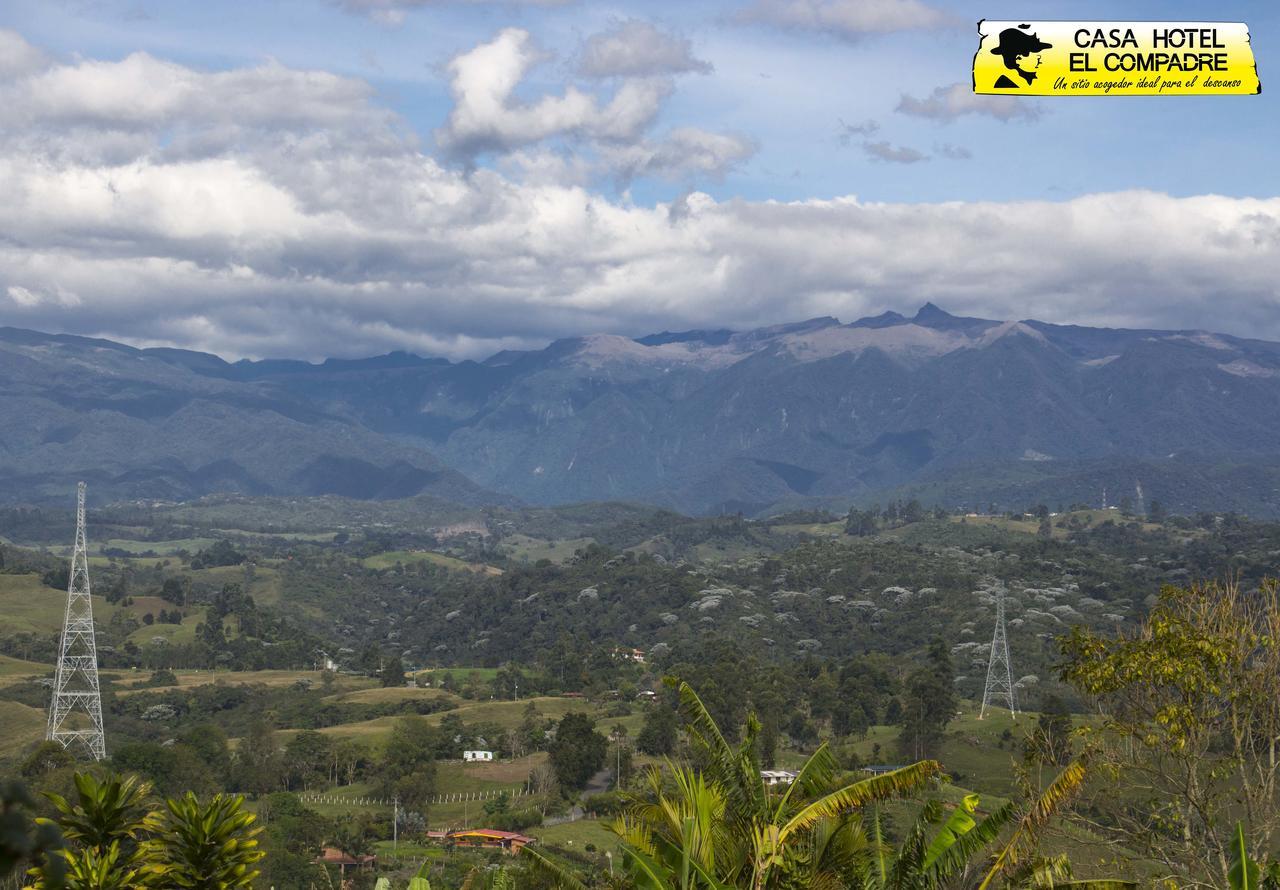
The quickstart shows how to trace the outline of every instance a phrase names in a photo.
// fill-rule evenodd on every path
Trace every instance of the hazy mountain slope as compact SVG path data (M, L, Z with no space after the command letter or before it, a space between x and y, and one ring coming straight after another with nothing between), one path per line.
M208 355L204 374L192 369L198 354L136 350L106 341L39 335L7 329L0 331L0 403L8 422L0 426L0 497L9 500L66 497L77 479L90 480L96 498L186 498L217 490L258 494L335 494L365 498L400 497L424 492L464 502L496 499L421 448L396 442L279 389L225 378L218 373L228 365Z
M1280 513L1275 487L1254 488L1280 470L1280 345L1207 333L1113 330L956 317L928 304L910 319L892 312L845 325L830 317L748 331L666 332L636 339L601 334L558 341L541 350L500 353L483 362L454 363L399 353L363 360L228 362L180 350L134 350L114 344L12 331L0 339L5 413L39 420L0 435L0 473L14 491L43 491L67 472L95 468L123 491L162 496L213 491L328 492L366 498L415 493L480 495L445 465L480 485L536 504L626 498L694 512L761 511L780 503L838 505L913 490L952 504L1034 496L1054 502L1100 497L1102 486L1132 490L1138 471L1150 478L1151 496L1177 509L1246 508L1255 513Z

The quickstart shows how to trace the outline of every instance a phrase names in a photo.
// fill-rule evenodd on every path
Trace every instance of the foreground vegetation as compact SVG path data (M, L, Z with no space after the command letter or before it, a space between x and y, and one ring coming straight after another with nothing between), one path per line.
M1280 611L1265 573L1280 545L1280 526L1232 517L1131 517L1089 509L976 516L934 514L907 503L838 517L813 512L751 523L736 516L702 521L618 505L465 517L417 532L313 504L279 527L255 506L220 503L104 513L110 543L92 558L111 761L91 774L101 788L126 775L147 784L145 844L154 851L177 806L191 819L234 801L262 857L244 867L253 885L283 889L428 881L439 890L467 886L772 887L1024 887L1115 880L1174 887L1264 886L1280 831L1272 746L1280 736ZM75 761L39 740L65 585L65 556L40 536L61 528L49 514L10 512L0 553L0 773L72 802L81 798ZM995 596L1006 600L1021 714L977 715ZM484 826L535 838L520 858L428 840L427 830ZM5 819L68 818L54 799L12 788ZM65 828L69 868L104 869L109 847L88 852ZM341 870L316 862L324 846L378 866ZM31 830L13 856L57 868ZM791 785L765 786L764 769L795 771ZM463 762L472 749L492 751L493 763Z

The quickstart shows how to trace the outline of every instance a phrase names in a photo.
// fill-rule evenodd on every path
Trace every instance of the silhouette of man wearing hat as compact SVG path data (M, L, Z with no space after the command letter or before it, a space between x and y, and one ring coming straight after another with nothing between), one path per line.
M1007 28L1000 33L998 45L989 52L1003 57L1005 67L1017 73L1030 85L1036 77L1035 69L1040 63L1040 52L1053 46L1041 41L1034 33L1029 31L1029 25L1023 25L1018 28ZM1021 85L1003 73L995 82L994 89L1019 89Z

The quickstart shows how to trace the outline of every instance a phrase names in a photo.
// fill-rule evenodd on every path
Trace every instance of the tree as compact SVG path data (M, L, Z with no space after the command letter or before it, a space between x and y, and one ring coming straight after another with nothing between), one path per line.
M1264 580L1256 591L1244 592L1234 582L1163 588L1155 608L1136 631L1109 637L1076 627L1063 644L1063 677L1092 700L1105 722L1101 727L1082 729L1106 778L1092 806L1101 814L1096 829L1163 865L1169 880L1180 885L1229 888L1235 821L1243 815L1257 850L1272 851L1280 840L1280 758L1275 755L1280 732L1280 599L1276 580Z
M399 687L405 685L405 670L400 656L396 654L384 659L380 669L380 682L383 687Z
M1069 762L1072 756L1072 736L1073 726L1070 714L1065 704L1059 696L1050 693L1045 695L1041 703L1037 725L1025 742L1025 752L1031 759L1045 764L1062 766Z
M603 768L607 752L607 739L594 729L594 722L585 713L572 712L565 715L558 725L555 738L549 749L551 766L561 787L566 790L581 790L595 773Z
M675 747L677 736L677 715L675 711L658 701L647 708L642 727L636 739L636 747L643 753L653 756L663 756L671 754Z
M22 776L28 779L34 779L45 775L55 770L70 766L75 763L75 757L58 742L54 741L44 741L37 744L23 762L20 771Z
M954 687L954 676L949 650L941 640L935 640L929 648L927 664L914 671L907 680L901 711L902 732L899 737L899 748L904 754L914 757L936 754L948 724L955 715L957 703Z
M217 780L225 785L231 778L232 764L226 733L215 724L206 723L191 728L181 735L180 740L183 745L190 747L202 763L206 765ZM170 685L176 685L176 679Z
M261 718L251 725L249 733L242 741L236 752L234 775L239 788L255 795L265 794L280 789L283 773L280 749L275 739L271 725Z
M1048 540L1052 539L1053 533L1053 528L1050 516L1046 515L1040 518L1037 535L1041 540Z
M845 533L854 536L863 537L875 534L877 530L876 514L872 511L862 511L855 509L851 509L846 519L845 528Z
M529 701L523 709L521 722L513 734L514 743L519 749L521 754L538 750L542 747L545 741L544 730L544 721L534 702Z
M303 790L307 790L316 782L324 781L328 776L333 744L329 737L313 730L301 730L285 745L284 756L289 783L299 785Z
M439 733L420 715L409 715L398 719L395 723L385 749L381 771L383 793L387 795L402 793L416 800L420 797L423 801L434 791L435 771L435 760Z

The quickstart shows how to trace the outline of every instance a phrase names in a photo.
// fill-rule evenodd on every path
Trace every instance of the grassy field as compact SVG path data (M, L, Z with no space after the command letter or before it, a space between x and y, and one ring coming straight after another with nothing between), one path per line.
M521 561L533 563L540 559L548 559L555 563L562 563L573 557L575 551L594 543L594 539L589 537L558 540L549 540L536 538L521 534L516 534L501 539L500 548L512 558Z
M836 537L844 534L845 525L843 521L833 521L835 522L822 523L780 524L771 527L771 531L780 534L789 535L806 534L818 537Z
M1098 509L1059 513L1051 518L1054 538L1065 539L1073 529L1059 526L1062 522L1070 522L1080 528L1093 528L1109 520L1118 523L1126 523L1135 521L1133 517L1124 517L1119 510L1113 509L1104 510ZM1038 534L1040 522L1036 517L1013 519L998 515L961 516L950 517L950 521L957 523L961 522L979 527L992 527L1002 531L1033 535ZM1162 528L1158 524L1142 522L1138 524L1143 532L1152 532Z
M203 537L164 541L148 541L125 539L111 539L101 542L95 542L94 550L101 551L109 549L122 550L134 555L151 552L159 556L173 555L182 549L193 554L214 544L218 539ZM71 556L68 549L66 555Z
M552 697L540 697L517 701L490 701L467 703L449 711L426 715L425 720L437 725L446 713L458 716L467 724L492 723L509 730L517 727L523 719L523 711L529 702L534 702L540 714L545 717L557 720L572 711L594 711L593 706L581 700ZM377 743L383 741L390 732L398 717L386 716L370 720L323 728L320 732L335 738L351 738L359 741ZM282 730L277 734L284 738L291 737L294 730Z
M0 685L21 681L35 677L40 677L50 673L52 669L52 665L26 661L0 654Z
M462 683L474 676L483 682L489 682L496 677L498 669L486 667L452 667L450 668L430 668L421 670L415 673L421 683L426 684L428 673L437 684L447 675L451 676L455 682Z
M10 633L31 632L45 634L57 632L62 626L67 598L66 592L45 586L36 574L15 575L3 573L0 577L0 613L3 617L5 630ZM108 621L115 610L100 597L95 595L93 599L94 616L100 621Z
M582 851L590 844L598 850L612 852L615 857L615 865L620 867L621 863L617 858L621 848L620 839L607 828L604 820L585 819L552 826L530 828L527 833L547 845Z
M1014 778L1010 762L1021 755L1016 747L1038 718L1038 714L1020 714L1016 722L1007 710L992 709L983 720L978 720L978 709L975 703L962 701L960 714L949 726L939 759L960 786L989 794L1008 795L1014 788ZM898 726L872 726L864 738L840 745L842 751L854 751L867 764L894 765L911 762L897 750ZM803 761L803 756L795 752L785 752L779 761L786 767L794 767ZM1015 739L1012 745L1006 741L1001 748L1002 736L1007 729Z
M314 670L271 670L249 671L201 670L179 670L174 672L178 682L176 688L188 688L219 683L230 685L260 685L277 688L292 685L303 678L317 685L321 682L322 673ZM335 695L372 685L374 681L368 678L340 677L335 687ZM121 682L122 692L135 687L147 680L150 675L139 672L134 682ZM176 687L145 687L149 689Z
M42 709L31 707L14 701L0 700L0 725L3 729L0 733L0 757L9 757L19 754L26 748L43 738L46 727L46 712Z
M399 550L380 553L361 560L361 564L367 568L376 569L391 569L398 563L403 565L418 562L430 562L455 571L468 571L490 575L502 575L502 570L492 566L468 562L449 555L428 551L411 551Z
M367 704L382 704L396 702L425 700L461 702L459 697L442 689L429 688L393 687L389 688L373 687L339 693L331 697L338 701Z

